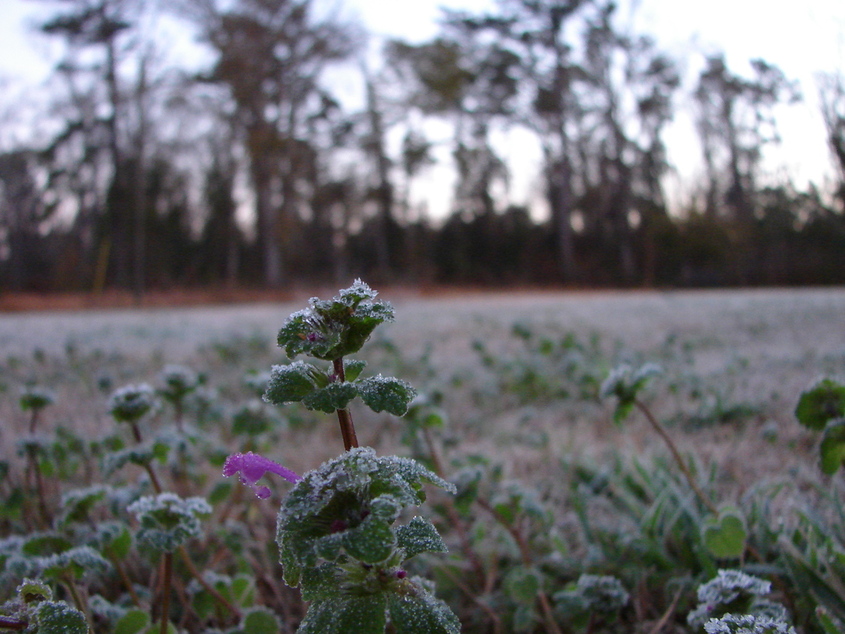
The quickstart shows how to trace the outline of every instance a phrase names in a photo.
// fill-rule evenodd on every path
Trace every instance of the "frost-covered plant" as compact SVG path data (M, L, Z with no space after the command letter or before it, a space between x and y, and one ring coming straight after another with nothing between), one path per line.
M166 365L159 375L164 387L159 388L158 393L175 408L176 425L181 429L185 399L200 386L200 378L192 369L179 365Z
M164 367L160 374L160 378L164 386L157 391L166 400L172 403L176 403L180 401L197 388L200 383L198 375L192 370L184 366L171 364Z
M796 634L795 628L785 621L764 616L727 614L720 618L711 620L704 624L704 629L707 634Z
M29 427L30 434L35 433L36 428L40 411L55 402L55 395L53 391L48 389L37 386L29 386L22 391L19 403L22 410L31 412Z
M303 599L311 603L298 631L302 634L331 634L335 633L382 634L389 626L396 633L458 634L461 624L445 603L436 598L428 581L409 576L404 562L421 553L447 551L434 525L418 515L405 524L396 524L407 508L425 501L424 483L455 492L454 486L412 459L393 456L379 457L372 448L360 448L348 404L358 396L372 411L403 415L416 392L406 381L380 375L360 378L366 362L344 358L360 349L378 325L394 318L392 305L375 299L377 293L359 279L331 300L310 299L309 307L291 315L279 331L278 342L291 359L303 353L317 360L317 365L300 360L273 367L263 399L271 404L302 403L306 408L338 415L345 453L300 477L273 461L251 453L230 455L224 466L224 476L236 474L262 498L269 496L269 489L255 484L268 471L296 483L283 502L277 518L277 541L286 584L300 587ZM332 363L327 368L320 361Z
M845 383L829 378L818 380L811 388L802 393L796 406L795 415L799 422L809 429L823 433L819 449L821 470L830 476L845 464Z
M398 416L404 415L416 393L410 385L400 379L379 375L366 378L359 378L367 362L359 360L343 360L347 355L357 353L377 326L394 318L394 310L390 304L376 299L377 293L361 280L356 280L352 286L343 290L331 300L310 299L310 306L291 315L278 333L278 343L291 359L303 353L318 360L331 362L331 367L327 368L299 360L286 365L273 366L264 398L267 402L279 405L300 402L308 409L337 414L345 450L359 446L348 404L357 397L375 412L385 411Z
M127 511L136 515L141 527L135 537L142 543L162 554L163 575L161 581L163 598L160 616L160 633L165 634L169 628L169 611L170 591L173 563L173 552L183 546L189 539L200 536L202 531L202 518L211 514L212 508L204 498L196 497L184 499L173 493L166 492L153 496L142 497L128 507Z
M153 496L142 497L130 505L126 510L136 516L140 524L140 528L136 535L137 539L155 550L163 552L172 552L191 538L200 536L202 531L202 517L210 514L212 509L205 499L198 497L184 499L173 493L166 492Z
M136 385L127 385L115 390L109 398L108 407L109 412L117 422L124 422L135 424L156 406L155 390L148 384L144 383Z
M649 363L637 368L624 364L619 365L610 372L600 387L599 394L601 398L616 397L613 419L618 425L636 408L645 416L651 426L662 439L669 449L678 467L702 504L714 515L718 516L719 512L715 505L704 493L698 485L693 475L674 442L664 427L640 398L639 394L653 377L662 373L662 369L657 364Z
M303 599L312 602L299 632L382 632L389 621L397 632L458 632L459 624L446 605L433 596L423 581L409 577L403 565L409 558L424 552L445 552L446 548L433 525L419 515L399 527L393 525L405 508L421 504L426 498L421 485L427 483L452 491L454 487L415 461L394 456L380 457L370 448L356 448L306 474L285 499L278 516L277 537L286 583L301 587Z
M88 634L89 628L84 614L63 601L54 601L52 591L48 585L40 580L27 578L18 586L15 598L0 607L0 629L7 630L31 632L41 634Z
M763 598L771 592L771 583L738 570L719 570L715 578L699 586L697 593L699 604L688 616L687 621L692 627L700 628L710 621L730 615L747 615L778 622L788 623L789 617L787 610L782 605ZM716 632L736 630L713 630Z
M628 604L630 596L618 578L607 575L582 574L575 584L560 592L556 593L553 597L558 612L564 615L572 622L583 625L594 622L598 615L605 617L612 617L620 610Z

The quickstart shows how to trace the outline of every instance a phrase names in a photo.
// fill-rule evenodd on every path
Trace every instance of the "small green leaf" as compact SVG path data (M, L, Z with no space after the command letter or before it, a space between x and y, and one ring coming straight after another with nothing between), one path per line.
M360 375L367 364L364 360L344 359L344 373L346 381L351 382L355 381Z
M132 535L129 529L125 524L119 523L118 528L112 538L108 542L103 545L103 552L109 557L121 560L126 558L132 545Z
M358 390L355 384L347 382L340 383L331 383L324 388L315 390L302 399L302 403L306 408L319 411L330 414L339 409L346 409L349 402L355 398L358 394Z
M811 388L803 392L800 397L795 412L795 416L801 424L811 429L819 431L825 427L829 420L845 417L845 386L831 379L822 379Z
M297 630L297 634L383 634L386 626L386 597L382 594L357 596L339 595L328 599L311 603L304 619ZM419 629L415 633L435 634L435 630Z
M114 627L114 634L138 634L146 629L150 623L149 613L147 611L135 608L127 611L116 623Z
M541 586L541 575L534 567L516 566L509 571L504 580L503 585L505 592L512 600L522 604L531 605L535 602Z
M23 554L31 556L45 556L64 552L72 548L73 544L66 537L53 533L42 533L34 536L24 542L21 548Z
M276 365L272 367L271 374L263 398L266 402L278 405L298 402L317 389L317 384L312 375L320 371L314 366L302 361L296 361L288 365Z
M830 423L825 430L820 446L821 469L825 474L830 475L834 474L845 462L845 418Z
M394 627L396 634L460 634L461 626L459 621L446 604L421 588L413 595L390 594L388 598L388 605L390 620Z
M370 515L356 527L343 533L342 544L349 555L364 563L373 564L381 562L388 558L392 553L396 543L396 537L390 525Z
M39 604L36 610L37 630L38 634L88 634L88 626L84 615L80 612L63 601L46 601Z
M423 517L415 516L408 524L397 528L396 533L398 546L404 549L406 560L422 552L446 553L448 549L433 524Z
M736 509L731 508L720 511L718 519L712 518L704 526L702 530L702 540L705 547L712 556L721 559L737 559L741 557L744 551L747 537L747 531L742 514Z
M358 382L360 395L365 404L377 413L385 410L396 416L403 416L407 411L410 403L416 395L416 390L409 384L399 379L378 375Z
M281 627L279 619L275 614L266 608L261 607L257 607L252 609L243 617L242 629L249 634L279 634Z

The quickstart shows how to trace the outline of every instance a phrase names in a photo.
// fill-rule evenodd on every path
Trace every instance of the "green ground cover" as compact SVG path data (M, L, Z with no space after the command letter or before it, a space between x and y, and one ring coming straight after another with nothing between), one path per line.
M607 294L505 293L429 298L383 294L395 307L395 321L379 325L358 355L370 373L399 377L418 393L403 418L350 401L360 445L413 460L457 487L456 495L427 486L427 501L413 512L430 519L450 552L419 552L401 571L422 578L458 618L464 632L703 632L706 619L730 610L706 594L728 586L732 612L763 614L806 633L836 632L845 616L845 509L835 436L801 426L794 415L802 392L822 377L845 377L845 291L836 289ZM79 610L81 632L158 632L165 611L173 632L295 632L307 610L299 590L286 585L276 543L276 514L294 485L269 475L260 481L270 494L263 500L221 473L227 455L258 452L300 475L345 452L334 417L299 404L271 405L261 399L273 366L292 362L276 344L277 332L300 303L137 311L0 315L0 596L0 630L14 627L26 595L29 624L48 633L52 610ZM180 530L166 549L149 540L151 519L165 512ZM141 385L139 418L115 415L115 397ZM779 631L761 623L722 623L723 631ZM176 495L161 508L136 503L158 493ZM162 592L167 548L170 553L170 592ZM719 570L740 571L756 581L720 575Z

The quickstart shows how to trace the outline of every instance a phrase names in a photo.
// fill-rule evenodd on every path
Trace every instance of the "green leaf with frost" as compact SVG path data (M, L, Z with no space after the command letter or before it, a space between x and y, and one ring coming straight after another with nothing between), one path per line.
M629 602L630 596L618 578L608 575L582 574L576 584L576 591L584 600L589 610L604 613L611 613L621 609Z
M167 492L152 496L141 497L126 509L138 518L140 528L137 534L138 541L158 551L172 552L189 540L201 534L201 520L212 512L212 508L203 498L195 497L184 499L175 494Z
M461 630L461 625L458 619L445 603L420 587L417 593L411 594L389 594L388 599L388 608L390 619L396 634L418 634L423 632L427 634L459 634Z
M84 614L63 601L46 601L39 604L35 612L35 619L37 623L37 634L88 634L88 626Z
M822 430L831 419L845 418L845 385L829 378L821 380L809 389L802 393L796 406L795 415L799 422L806 427L818 431Z
M416 516L406 525L396 528L397 542L398 546L404 550L406 559L424 552L441 553L447 553L448 549L433 524L423 517Z
M244 632L250 634L279 634L281 627L281 623L278 616L268 609L263 607L255 607L247 611L243 617L241 627Z
M140 466L147 466L151 464L156 457L154 447L148 443L108 453L103 457L102 466L103 475L107 477L128 464L134 464Z
M313 365L302 361L296 361L287 365L276 365L272 367L271 374L263 398L265 402L278 405L299 402L319 387L315 376L321 372Z
M279 331L277 341L291 360L300 353L324 360L335 360L356 352L360 349L378 325L393 319L394 311L389 303L375 300L377 293L359 279L351 287L340 291L338 296L330 300L310 299L310 306L291 315Z
M349 382L355 381L360 375L367 364L364 360L344 359L344 372L345 380Z
M620 423L629 415L633 408L639 392L644 388L652 377L662 373L662 369L655 364L649 363L635 369L630 365L622 364L613 369L600 387L599 394L600 398L607 398L613 396L617 397L617 403L614 413L614 422Z
M303 569L315 566L328 557L339 556L338 539L343 540L346 532L353 531L372 515L371 523L380 518L382 526L387 525L386 518L397 515L399 509L420 504L425 500L424 484L428 483L454 492L454 487L414 460L392 456L380 457L370 448L356 448L307 473L296 484L285 499L279 512L277 523L277 538L285 581L292 586L299 585ZM355 541L343 544L359 554L369 552L369 547L358 542L356 536ZM369 560L381 555L373 553L363 555ZM391 536L390 545L396 544ZM382 530L373 524L375 530Z
M55 393L47 388L41 388L37 386L33 386L24 389L21 394L19 405L23 411L33 410L37 411L55 403Z
M111 488L105 485L96 485L83 489L77 489L69 491L62 495L61 502L61 512L59 521L60 525L65 525L69 523L87 521L91 511L95 505L105 499Z
M389 524L376 518L371 514L364 519L358 526L343 532L342 544L348 555L365 564L376 564L385 560L391 555L396 544L396 537Z
M337 593L341 578L338 567L331 563L324 563L314 567L303 569L301 584L301 595L303 601L311 601L330 598L337 595Z
M386 411L396 416L403 416L407 411L409 405L416 395L416 390L408 383L399 379L391 377L385 377L380 374L374 377L370 377L359 382L359 389L360 395L365 404L376 412Z
M117 521L111 522L102 522L97 525L95 536L91 541L91 545L101 551L108 557L121 560L126 558L132 545L132 535L128 527L125 523Z
M111 564L92 548L88 546L78 546L63 552L43 558L40 563L44 576L48 578L55 578L59 579L69 576L79 579L86 574L103 575L111 569Z
M53 598L52 588L42 580L25 578L17 588L16 593L21 602L26 605L34 603L39 603L43 601L51 601Z
M825 429L820 446L821 470L828 475L832 475L841 467L845 464L845 418L830 422Z
M155 408L156 404L155 392L153 388L147 384L127 385L114 391L110 397L108 405L108 410L117 422L124 422L133 423L138 421Z
M355 398L358 394L358 390L355 384L347 382L331 383L323 388L315 390L302 399L302 403L306 408L319 411L330 414L340 409L346 409L349 402Z
M387 623L386 610L387 600L384 594L353 596L343 594L337 594L331 598L312 602L296 634L370 634L383 634ZM435 634L434 631L419 629L417 633Z
M55 532L45 532L43 533L37 533L26 539L21 545L21 552L26 555L31 556L48 556L69 550L73 547L73 543L65 536Z

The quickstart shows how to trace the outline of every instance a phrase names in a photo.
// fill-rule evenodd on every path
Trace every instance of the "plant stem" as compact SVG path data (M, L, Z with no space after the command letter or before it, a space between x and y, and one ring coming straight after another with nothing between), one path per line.
M664 441L670 450L676 463L681 470L688 483L704 506L714 515L718 516L718 510L715 505L704 493L697 484L692 474L677 448L665 429L655 418L648 407L638 399L634 399L634 404L645 416L651 425Z
M87 603L82 600L73 578L68 576L69 577L62 578L72 598L77 609L82 612L88 625L89 631L94 632L93 619L88 608Z
M181 546L179 550L183 560L190 573L207 592L217 601L222 604L239 619L241 615L240 610L224 597L212 586L205 580L199 570L197 569L184 546Z
M12 617L0 616L0 628L4 629L15 630L25 630L28 626L28 622L20 621Z
M163 558L162 598L162 605L160 617L160 634L167 634L169 621L171 583L172 575L173 557L172 552L165 552Z
M142 603L125 568L120 560L116 556L110 558L111 561L128 591L135 605L140 608Z
M445 506L451 525L457 531L462 550L469 560L482 587L484 586L486 576L483 564L478 555L473 548L464 522L459 513L452 497L446 497ZM422 430L436 474L446 480L446 474L444 466L430 429L423 425Z
M45 487L38 460L36 450L30 447L28 453L31 468L34 476L40 516L43 528L50 526L50 515L47 507Z
M150 477L151 483L156 494L160 494L163 490L151 465L147 464L144 467Z
M510 523L483 498L477 498L476 502L485 510L493 516L496 520L511 536L517 545L520 552L521 558L525 567L531 567L533 563L528 542L517 528ZM562 634L562 633L556 622L551 605L545 592L541 589L537 594L546 623L547 631L553 634Z
M344 445L345 451L349 451L351 449L359 446L351 414L349 410L344 408L336 410ZM338 380L342 382L345 381L345 374L342 357L333 360L333 365L334 373Z

